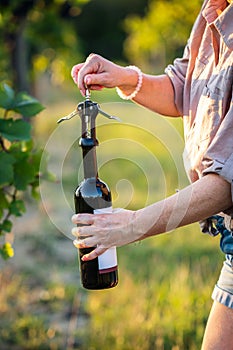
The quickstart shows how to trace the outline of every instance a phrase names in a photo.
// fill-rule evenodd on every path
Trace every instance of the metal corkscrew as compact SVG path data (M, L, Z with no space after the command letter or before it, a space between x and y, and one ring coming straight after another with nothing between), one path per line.
M121 119L115 116L113 116L107 113L100 109L100 107L98 103L91 101L90 97L90 93L89 89L86 89L85 100L77 105L76 109L66 116L63 117L58 120L57 123L60 123L64 121L69 120L76 116L76 115L80 115L81 119L85 117L90 117L94 116L94 119L99 113L101 114L109 119L118 120L120 123Z

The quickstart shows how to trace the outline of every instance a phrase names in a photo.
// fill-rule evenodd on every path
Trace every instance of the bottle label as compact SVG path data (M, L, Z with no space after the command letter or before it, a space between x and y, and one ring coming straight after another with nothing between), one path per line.
M117 255L116 248L115 246L110 248L98 257L98 263L99 273L101 274L106 273L117 270ZM95 209L94 212L94 214L99 214L112 213L112 207L108 207L108 208L99 209Z

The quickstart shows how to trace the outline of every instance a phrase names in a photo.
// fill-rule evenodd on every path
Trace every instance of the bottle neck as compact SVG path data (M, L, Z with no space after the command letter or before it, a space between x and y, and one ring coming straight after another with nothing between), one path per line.
M83 161L84 177L85 179L93 177L97 178L98 176L98 172L96 154L96 146L91 146L93 147L82 147Z

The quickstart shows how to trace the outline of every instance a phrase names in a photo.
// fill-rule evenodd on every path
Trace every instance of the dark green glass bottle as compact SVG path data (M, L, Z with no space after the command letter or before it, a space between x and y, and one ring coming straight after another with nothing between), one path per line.
M112 213L111 193L106 183L105 183L98 177L98 173L96 155L96 147L98 144L95 131L95 119L98 113L98 110L93 102L88 99L85 102L78 105L78 109L82 124L82 136L80 140L80 145L82 149L84 179L76 189L74 195L75 209L76 213ZM92 251L95 247L90 248L79 248L79 254L81 281L84 288L89 289L102 289L111 288L117 285L118 281L117 256L116 251L116 247L112 247L100 256L90 261L81 261L82 256Z
M110 119L114 119L119 121L119 118L109 115L100 109L98 104L90 100L90 94L88 90L86 90L86 98L84 102L79 103L76 109L68 115L58 120L58 123L68 120L79 114L81 119L82 131L82 135L80 141L80 145L82 149L83 166L84 174L84 179L75 190L74 197L75 209L76 213L89 213L93 214L110 213L112 212L111 194L109 188L103 181L99 179L98 174L96 155L96 146L98 146L98 142L96 138L96 132L95 123L98 112ZM118 273L116 247L112 247L98 257L90 261L82 261L82 256L92 251L96 247L90 247L88 248L79 248L79 254L81 281L84 288L89 289L102 289L111 288L117 285L118 281Z

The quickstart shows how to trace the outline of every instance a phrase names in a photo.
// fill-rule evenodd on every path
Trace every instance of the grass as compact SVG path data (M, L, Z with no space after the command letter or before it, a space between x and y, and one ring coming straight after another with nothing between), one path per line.
M192 350L200 349L204 329L211 304L210 296L221 266L223 257L218 248L218 238L212 239L201 234L198 225L194 224L164 235L148 239L140 243L118 248L119 272L119 285L112 290L89 292L81 288L78 273L77 254L70 240L70 217L73 211L72 195L74 187L82 176L80 151L75 140L79 134L80 124L77 118L55 129L57 120L75 107L76 99L72 97L64 103L49 104L35 125L35 136L50 154L49 168L57 175L58 182L43 184L43 200L38 206L29 202L27 214L16 222L17 231L14 240L16 255L9 263L1 262L0 283L0 350L22 350L26 349L51 350L77 349L84 350ZM116 123L99 116L97 133L100 145L97 151L101 178L107 181L112 190L114 206L136 209L172 194L177 189L184 187L187 183L182 163L182 126L179 121L157 116L150 112L129 103L119 103L113 92L94 95L95 99L101 102L102 109L118 116L122 119L122 123ZM108 99L114 103L103 103Z
M100 294L89 294L88 311L92 315L90 324L88 342L89 347L83 347L87 349L137 349L147 350L152 349L178 349L187 350L200 348L204 329L211 303L210 296L220 264L215 246L204 237L198 237L198 226L194 225L191 227L182 229L162 237L152 238L140 244L126 247L119 249L120 286L111 292L104 292Z

